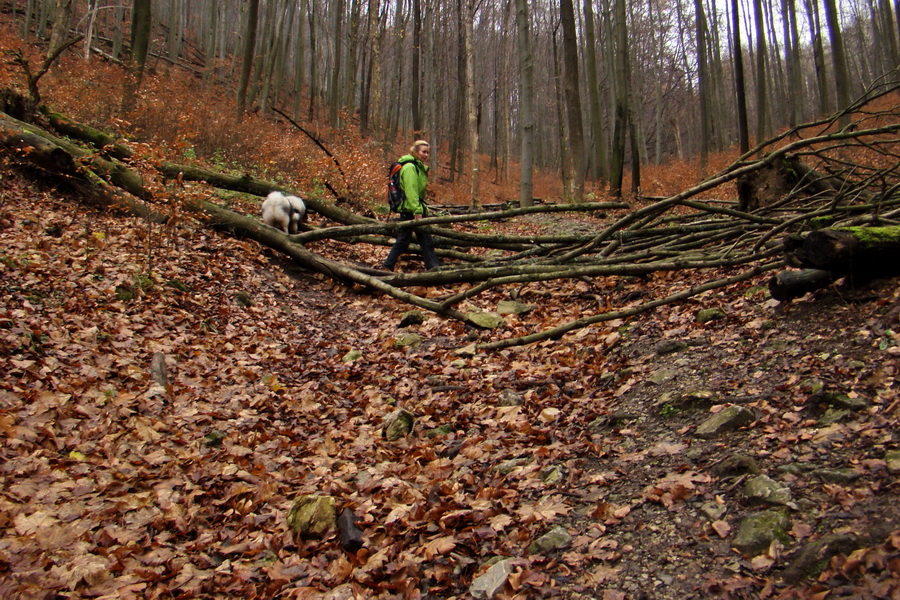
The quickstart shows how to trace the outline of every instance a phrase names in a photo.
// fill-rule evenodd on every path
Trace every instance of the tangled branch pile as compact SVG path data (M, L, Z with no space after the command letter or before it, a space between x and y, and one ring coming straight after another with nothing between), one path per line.
M900 209L898 160L900 117L895 84L885 84L873 89L843 113L793 129L754 148L729 167L681 193L630 209L623 203L560 204L473 214L435 216L415 222L384 222L352 213L320 199L308 198L308 207L321 216L323 225L290 237L209 200L185 196L181 202L205 220L278 250L305 267L345 283L366 286L416 306L474 325L472 314L462 308L484 293L543 281L620 276L645 276L659 272L688 270L715 273L715 278L663 297L616 307L541 331L482 344L479 348L493 349L553 338L591 324L626 317L781 268L797 261L784 259L785 237L791 233L789 248L801 243L803 233L814 229L896 225ZM25 122L4 112L0 114L0 146L15 162L28 164L83 187L86 196L145 218L164 221L172 206L157 203L150 185L137 171L131 147L48 111ZM390 274L311 251L309 245L322 240L352 244L390 244L390 236L402 227L431 227L446 267L423 273ZM600 211L617 211L614 218L594 219L595 229L554 235L501 235L462 229L476 222L513 220L538 213L585 213L604 218ZM215 187L262 196L280 186L247 176L232 177L190 166L161 162L154 164L158 177L204 181ZM87 148L51 133L49 129L90 144ZM782 290L791 276L779 277L771 289ZM836 123L844 115L851 115L850 124L838 130ZM793 291L781 292L775 298L790 299ZM822 278L831 282L839 273Z

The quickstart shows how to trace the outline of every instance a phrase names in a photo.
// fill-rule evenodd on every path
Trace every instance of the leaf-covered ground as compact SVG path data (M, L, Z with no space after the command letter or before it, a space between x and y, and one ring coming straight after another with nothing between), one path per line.
M556 342L472 356L455 351L480 336L514 335L607 302L619 306L684 285L684 273L634 280L615 279L524 287L518 298L537 307L499 332L476 332L427 314L424 324L399 328L406 306L296 270L256 243L233 239L185 220L163 227L104 215L6 170L0 206L0 369L0 598L461 598L495 557L516 557L516 568L497 598L900 597L900 547L897 474L888 471L886 455L899 447L896 357L900 351L897 280L802 300L785 309L767 300L763 281L737 286L625 322L581 330ZM759 510L744 494L744 482L757 469L791 490L789 535L755 558L740 555L731 544L744 516ZM285 519L294 497L327 493L358 516L365 546L354 554L343 551L336 534L305 540L288 529ZM796 582L797 552L830 535L862 535L864 548L818 561L821 573ZM712 413L734 403L754 411L753 425L710 439L695 437L696 428ZM400 406L417 418L412 435L392 443L382 437L383 418ZM529 551L529 545L556 525L573 536L566 546L543 552ZM164 354L170 386L155 385L149 369L156 354ZM725 316L702 324L695 318L698 308L720 308ZM395 343L410 331L425 339L411 349ZM374 264L379 258L353 248L350 258ZM849 410L829 406L836 397L856 407Z

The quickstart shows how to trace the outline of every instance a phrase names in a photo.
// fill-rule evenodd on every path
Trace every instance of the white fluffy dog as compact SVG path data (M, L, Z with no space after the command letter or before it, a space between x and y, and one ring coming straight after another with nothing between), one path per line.
M277 228L290 235L298 233L300 222L305 220L306 212L306 206L301 198L275 191L270 193L262 204L262 219L265 224Z

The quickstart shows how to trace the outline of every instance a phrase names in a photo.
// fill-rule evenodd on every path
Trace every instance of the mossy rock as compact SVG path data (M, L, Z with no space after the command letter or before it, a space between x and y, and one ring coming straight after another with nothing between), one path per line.
M336 528L336 511L335 500L332 496L306 495L296 498L287 515L287 523L290 528L302 535L321 536Z

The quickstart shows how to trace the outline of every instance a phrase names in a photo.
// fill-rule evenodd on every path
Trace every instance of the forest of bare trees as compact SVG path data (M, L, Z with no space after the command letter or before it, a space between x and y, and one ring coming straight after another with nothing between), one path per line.
M631 169L633 191L639 191L639 164L658 164L670 158L699 157L702 165L709 153L739 145L745 149L787 127L838 111L880 78L891 77L900 59L898 30L899 4L884 0L584 0L580 6L570 0L481 2L474 0L124 0L14 0L0 5L11 12L23 35L50 38L50 49L81 34L81 53L141 63L130 71L139 82L143 57L140 40L149 26L148 68L156 70L178 63L207 82L227 84L235 93L235 111L280 109L300 121L318 121L336 128L355 126L364 134L387 142L401 135L428 135L451 168L444 176L471 181L473 201L477 199L479 154L487 156L501 179L526 181L530 166L557 169L571 198L582 199L585 181L608 183L614 193L621 193L623 168ZM522 163L521 173L514 173L512 160Z

